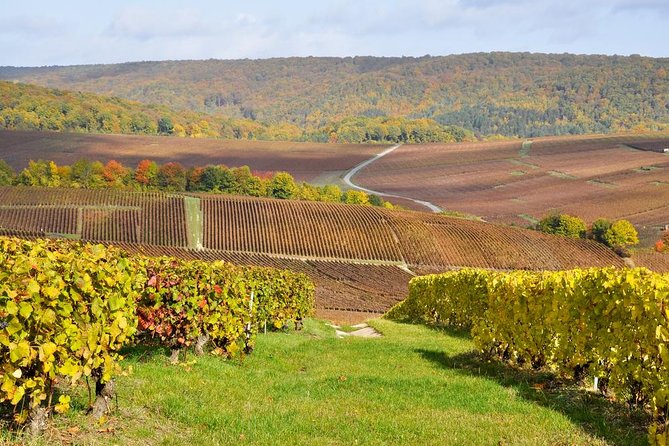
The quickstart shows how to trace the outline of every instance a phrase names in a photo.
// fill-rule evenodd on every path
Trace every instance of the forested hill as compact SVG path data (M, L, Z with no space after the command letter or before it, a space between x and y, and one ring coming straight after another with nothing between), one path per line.
M319 129L348 117L384 117L431 118L442 124L460 126L482 135L535 136L554 134L606 132L644 128L648 129L669 128L669 60L641 57L528 54L524 53L478 53L443 57L399 58L355 57L351 58L282 58L262 60L230 60L144 62L109 65L27 68L0 67L0 78L71 90L91 92L186 110L273 124L291 124L303 130Z
M441 125L430 119L409 119L400 117L346 118L340 121L330 122L320 128L304 129L286 122L268 123L246 118L229 118L222 115L184 110L177 111L163 105L154 105L88 93L74 92L0 80L0 129L63 131L87 133L114 133L118 134L167 135L202 138L244 139L358 143L364 142L397 143L456 142L475 139L473 134L458 127Z

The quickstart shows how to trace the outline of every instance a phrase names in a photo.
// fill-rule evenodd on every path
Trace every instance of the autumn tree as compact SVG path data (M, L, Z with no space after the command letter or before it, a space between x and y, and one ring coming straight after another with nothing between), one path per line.
M17 182L22 185L48 187L57 187L61 185L61 178L58 172L58 167L55 162L40 160L36 161L30 160L27 168L23 169L17 178Z
M186 188L187 191L198 191L200 186L202 175L204 171L204 167L192 167L186 170L186 177L187 181Z
M611 224L603 237L606 244L611 247L615 248L619 247L624 248L635 245L639 243L638 234L634 226L628 220L619 220Z
M369 198L367 194L363 191L351 190L347 190L342 199L344 203L349 204L369 205Z
M158 184L161 190L170 191L185 191L186 187L186 172L184 168L180 163L174 162L169 162L159 167L157 177Z
M126 181L129 174L129 169L128 169L120 163L114 160L109 160L105 165L102 172L102 176L108 186L113 187L119 187L123 186Z
M285 199L291 199L296 195L297 191L297 185L296 185L293 177L287 172L277 172L272 178L268 186L268 195L274 198Z
M310 201L320 201L321 194L322 194L321 190L317 187L304 182L299 185L297 194L297 198L301 200Z
M322 187L321 197L321 201L329 202L333 202L337 203L342 201L342 192L340 188L336 185L326 185Z
M573 238L583 238L586 233L586 226L582 219L565 214L554 214L543 218L537 225L537 229L546 233L565 236Z
M140 187L145 189L152 187L156 185L156 180L158 172L158 167L156 163L148 159L144 159L139 162L135 170L134 178L137 183Z

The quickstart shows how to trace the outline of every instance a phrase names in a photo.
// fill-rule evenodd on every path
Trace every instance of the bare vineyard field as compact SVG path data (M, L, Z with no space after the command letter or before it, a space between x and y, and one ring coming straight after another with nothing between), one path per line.
M382 150L383 146L358 144L329 144L270 141L247 141L123 135L103 135L31 131L13 131L1 130L0 135L0 157L16 169L23 169L30 160L52 160L59 164L70 164L83 157L104 162L113 159L133 168L141 159L150 159L160 163L176 161L188 167L212 164L224 164L230 167L246 165L257 171L287 171L300 181L312 181L332 173L348 170Z
M649 252L639 252L635 253L634 258L634 262L635 266L641 267L645 267L654 271L666 273L669 273L669 255L665 253Z
M239 255L268 255L277 258L322 261L336 261L443 268L473 266L501 269L555 269L616 263L620 260L602 245L589 241L554 237L530 230L410 211L392 211L376 207L231 196L128 192L107 190L47 189L12 187L1 187L0 191L1 213L0 227L12 230L62 235L89 240L177 247L187 247L185 197L197 198L203 215L203 247L208 250L235 253Z
M58 189L49 188L41 189L18 187L0 187L0 228L20 230L40 236L60 236L84 240L129 243L141 243L168 246L186 246L186 227L183 196L155 193L127 192L111 190Z
M241 197L209 197L202 198L204 217L205 248L247 252L263 252L281 255L316 257L330 259L353 259L402 262L402 255L394 242L392 230L385 222L384 215L375 208L335 204L245 198Z
M623 136L585 136L562 138L540 138L526 145L519 141L475 144L443 144L403 146L361 171L355 178L358 183L371 189L430 201L446 209L480 216L489 221L527 226L533 218L538 219L552 211L573 213L591 221L599 217L615 218L627 218L637 225L660 227L669 222L669 155L633 148L629 145L645 145L649 147L663 147L669 144L669 135L627 135Z

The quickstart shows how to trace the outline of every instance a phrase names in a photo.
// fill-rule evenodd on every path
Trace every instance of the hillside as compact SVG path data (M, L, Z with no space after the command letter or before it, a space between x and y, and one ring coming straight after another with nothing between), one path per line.
M359 172L354 179L359 184L373 190L431 201L445 209L479 216L488 221L526 226L552 212L564 212L579 216L589 222L602 217L613 219L629 219L641 232L646 246L652 246L669 220L669 185L667 178L669 159L662 150L669 147L669 135L665 133L547 138L519 141L453 144L404 145Z
M114 244L130 251L157 255L166 254L187 258L220 259L240 264L280 267L308 273L317 284L316 303L319 312L335 310L381 313L405 297L407 284L413 273L425 273L466 266L500 269L540 269L554 270L586 266L623 265L623 261L610 250L595 242L558 237L528 230L445 217L427 213L390 211L368 206L330 204L229 196L128 192L109 190L46 189L13 187L0 187L0 234L28 237L62 237Z
M669 222L669 188L667 184L668 159L661 149L669 147L669 132L607 136L597 135L535 138L531 140L495 141L472 143L403 145L359 171L353 178L355 183L376 191L430 201L446 210L477 216L491 222L526 226L552 212L565 212L580 216L590 223L598 218L627 219L635 224L642 238L642 246L651 247L660 238L660 233ZM176 161L187 167L222 164L229 166L248 165L254 172L287 171L298 180L320 185L333 184L345 187L341 179L347 171L384 150L381 145L328 144L304 142L269 142L131 135L101 135L61 132L23 131L0 131L0 157L18 172L32 160L54 160L59 166L72 164L81 158L106 162L113 159L133 169L141 159L150 159L160 163ZM425 207L408 200L388 198L392 202L411 209L426 211Z
M84 91L232 118L271 123L289 123L301 129L327 131L327 127L348 117L399 116L413 118L428 117L444 124L460 126L482 135L496 134L526 136L613 132L635 128L666 128L669 123L669 60L632 56L591 56L559 54L501 53L477 53L442 57L400 58L357 57L351 58L280 58L264 60L224 60L141 62L109 65L28 68L0 67L0 78L64 89Z
M238 118L183 109L176 110L164 105L148 104L95 94L47 88L23 83L0 81L0 129L25 131L38 130L85 133L115 134L156 135L196 138L220 138L233 140L306 141L356 143L366 142L391 143L450 142L473 139L473 135L459 127L441 125L430 119L409 119L401 117L350 117L315 128L302 128L284 121L270 123L257 120L255 116Z

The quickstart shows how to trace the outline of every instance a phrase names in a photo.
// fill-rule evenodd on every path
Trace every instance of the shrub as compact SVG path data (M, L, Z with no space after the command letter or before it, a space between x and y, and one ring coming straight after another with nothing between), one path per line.
M546 233L565 236L573 238L584 238L586 231L586 225L580 218L564 214L556 214L545 217L538 223L537 228L539 230Z
M248 267L242 268L223 262L186 261L165 257L142 259L140 263L145 268L146 288L138 303L139 329L174 350L174 356L183 348L192 346L198 342L212 342L220 354L233 357L244 351L250 351L259 326L267 324L280 328L290 321L297 322L312 312L314 291L312 281L305 275L270 268Z
M596 220L592 223L591 230L592 238L596 241L600 243L606 244L605 237L606 232L610 229L611 223L609 220L602 218Z
M616 248L617 247L624 248L639 243L638 234L634 226L628 220L618 220L612 224L606 231L603 237L605 242L608 246Z

